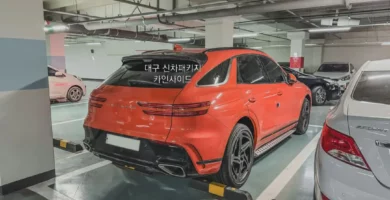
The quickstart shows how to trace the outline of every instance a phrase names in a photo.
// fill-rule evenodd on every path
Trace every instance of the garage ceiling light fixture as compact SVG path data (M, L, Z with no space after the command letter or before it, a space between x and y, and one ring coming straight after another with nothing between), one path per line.
M351 30L351 27L334 27L330 28L321 28L309 29L308 31L311 33L317 33L332 32L346 32Z
M381 45L384 46L389 46L390 44L390 42L382 42Z
M256 49L263 49L263 47L259 46L261 47L251 47L249 48Z
M193 39L191 38L170 38L169 37L168 42L189 42Z
M99 42L89 42L91 43L86 43L86 45L91 46L99 46L102 44Z
M250 37L254 37L258 36L258 33L245 33L243 34L235 34L234 33L233 38L243 38Z

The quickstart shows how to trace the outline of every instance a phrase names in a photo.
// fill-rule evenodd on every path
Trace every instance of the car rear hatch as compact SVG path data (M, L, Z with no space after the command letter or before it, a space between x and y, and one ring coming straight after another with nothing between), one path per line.
M367 163L377 179L385 186L390 187L390 105L390 72L363 72L363 73L355 89L348 107L348 119L350 130L350 135L353 137L361 151Z
M92 93L90 102L89 111L85 125L112 133L135 137L151 139L152 140L165 141L170 131L172 118L172 105L179 94L192 77L200 68L205 61L205 58L201 59L197 56L181 55L141 55L123 58L123 66L105 80L102 85Z

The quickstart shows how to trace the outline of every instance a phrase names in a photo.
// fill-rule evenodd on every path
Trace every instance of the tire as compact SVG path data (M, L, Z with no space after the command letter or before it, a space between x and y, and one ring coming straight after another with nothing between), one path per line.
M212 177L214 181L236 188L240 188L247 180L250 174L253 165L254 155L254 147L253 136L250 130L246 125L238 123L234 128L232 132L227 145L222 162L220 170L217 174ZM239 143L243 151L238 151ZM237 160L233 160L235 156ZM241 145L245 143L245 146Z
M310 119L310 113L311 109L310 102L306 97L303 102L303 103L300 114L296 131L294 134L300 135L305 134L308 128Z
M81 88L77 86L72 86L68 91L67 95L67 99L71 102L76 102L80 101L83 95L83 92Z
M316 86L310 91L312 91L313 103L313 105L320 106L320 105L324 105L327 99L327 94L326 89L322 86Z

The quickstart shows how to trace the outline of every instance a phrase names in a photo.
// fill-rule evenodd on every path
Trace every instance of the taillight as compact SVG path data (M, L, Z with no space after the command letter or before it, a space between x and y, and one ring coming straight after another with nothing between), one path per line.
M95 103L94 101L103 103L108 99L101 97L99 97L91 96L89 102L89 106L99 108L101 108L103 105L99 103Z
M371 170L370 169L353 138L339 132L330 128L330 127L325 124L323 128L321 139L321 143L323 150L333 157L348 164L367 170Z
M331 200L323 194L321 193L322 200Z
M138 102L138 105L142 107L144 113L149 115L168 116L183 117L194 116L203 115L207 113L210 105L210 102L193 103L189 104L162 104L156 103Z

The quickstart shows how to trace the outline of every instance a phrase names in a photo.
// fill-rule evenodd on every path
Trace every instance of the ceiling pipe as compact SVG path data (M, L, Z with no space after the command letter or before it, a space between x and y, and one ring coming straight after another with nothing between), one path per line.
M116 21L107 23L96 22L88 23L84 24L88 30L94 30L104 28L117 28L130 27L140 25L156 24L161 21L166 22L187 21L200 19L217 18L225 17L230 16L235 16L251 14L255 14L280 11L285 10L285 8L290 8L291 10L298 9L316 8L320 7L337 6L343 6L346 2L343 0L304 0L300 1L292 1L277 3L278 4L254 5L228 9L216 10L201 12L186 14L170 16L160 16L157 18L150 18L133 20L121 21L120 22Z
M142 17L150 15L169 14L171 14L181 12L188 12L190 11L195 12L199 10L197 9L201 9L213 7L222 6L240 3L249 3L254 2L259 3L259 1L257 0L231 0L233 1L225 2L209 3L196 6L194 6L183 8L178 8L171 10L163 10L152 12L148 12L136 14L124 15L112 17L107 17L103 19L98 19L86 21L83 23L88 22L97 22L111 20L123 19L127 19L133 17ZM341 1L343 0L339 0L337 1Z
M137 32L129 31L114 29L103 29L91 31L87 30L83 25L70 25L68 31L67 29L67 33L89 36L102 36L116 38L129 39L145 41L164 42L168 43L168 37L165 35L160 35L158 36L145 33L141 33Z
M89 15L81 14L66 12L61 11L57 11L44 9L44 12L46 12L58 14L71 16L82 17L94 19L102 19L102 17L93 16Z

